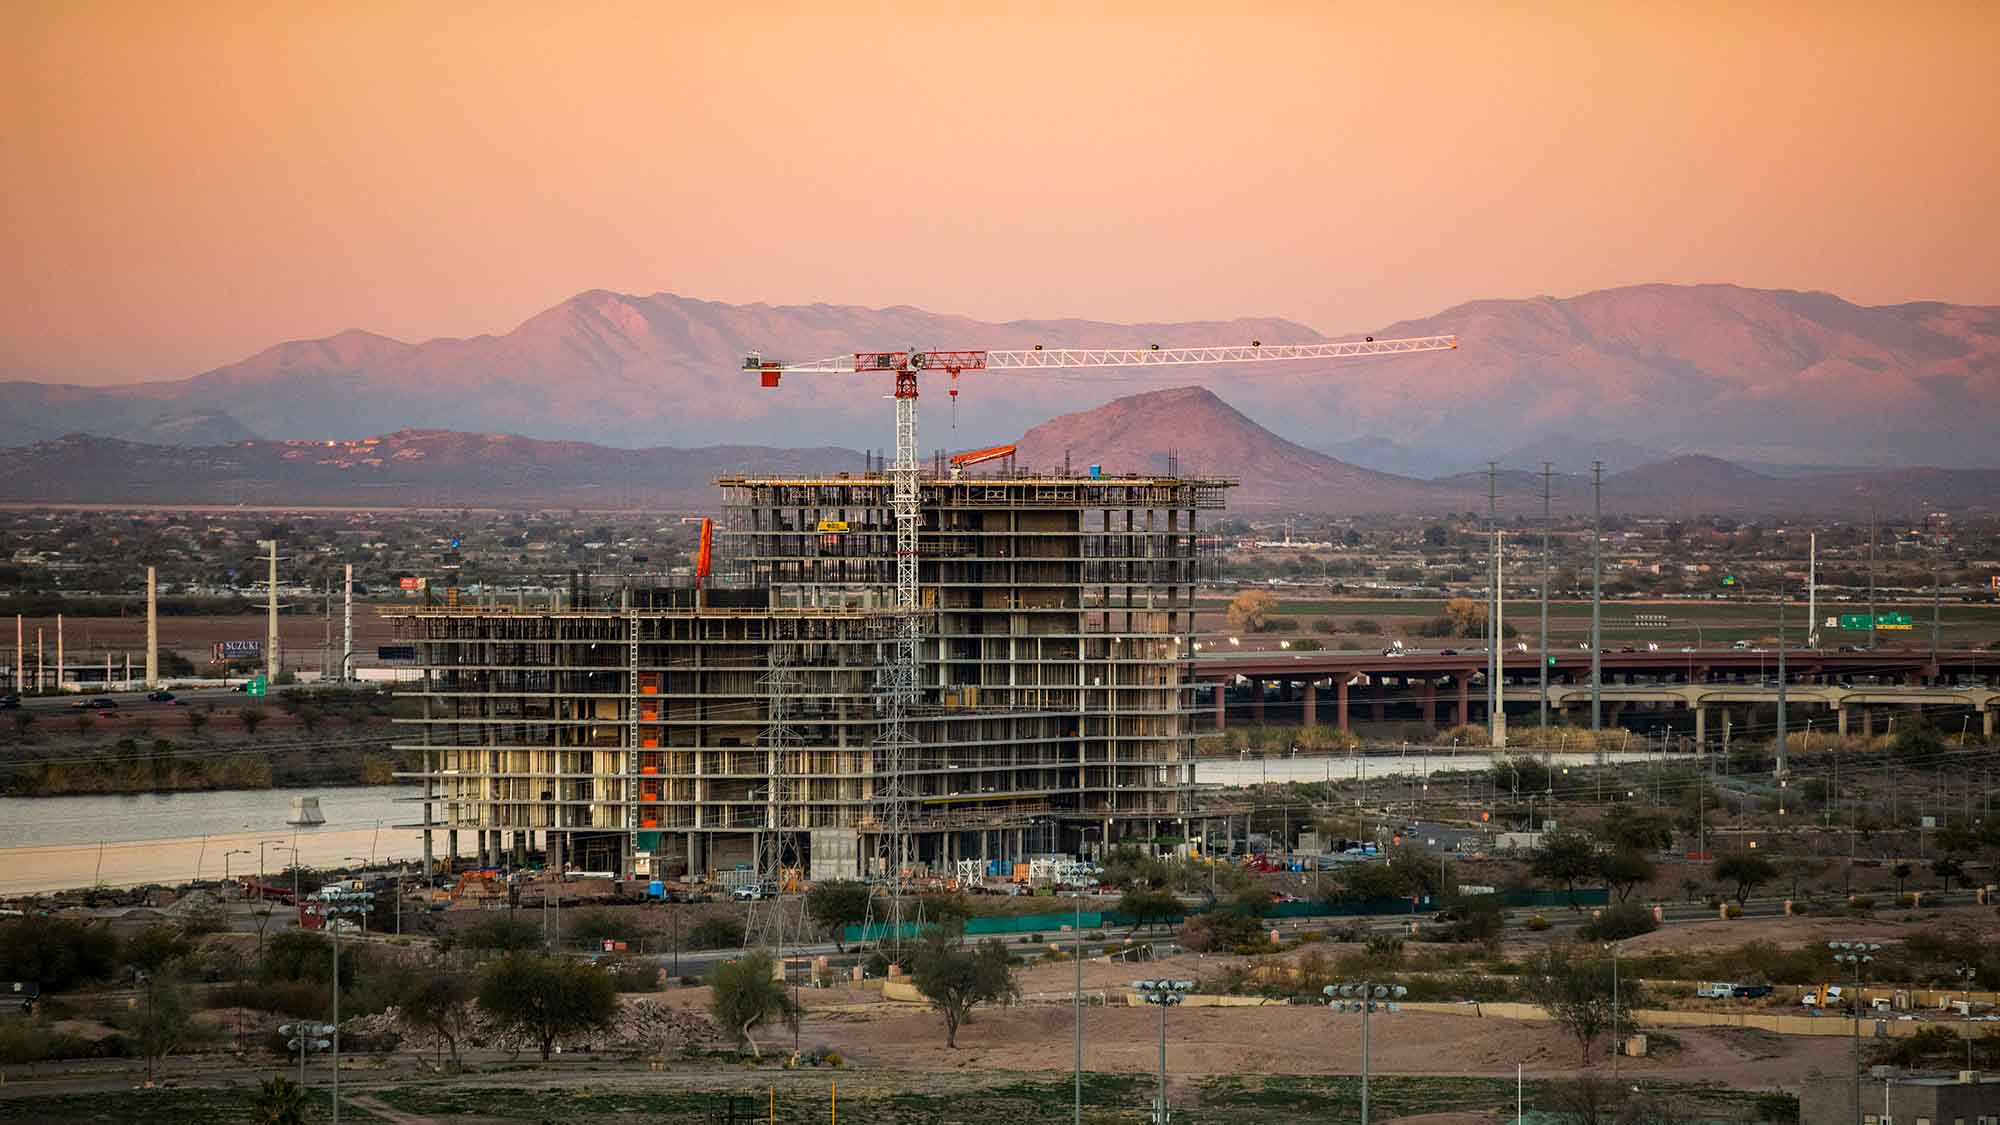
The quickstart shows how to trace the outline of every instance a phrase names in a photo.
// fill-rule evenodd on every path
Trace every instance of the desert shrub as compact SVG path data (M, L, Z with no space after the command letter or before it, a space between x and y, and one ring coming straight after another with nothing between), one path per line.
M1848 903L1848 911L1855 913L1865 913L1873 910L1875 902L1872 896L1859 895L1851 897Z
M661 970L657 964L642 960L618 959L607 963L607 967L612 977L616 990L620 992L653 992L660 986Z
M1734 903L1729 903L1723 909L1724 917L1734 919L1742 917L1744 912L1741 905Z
M739 947L743 945L745 938L745 928L742 922L733 918L721 916L712 916L702 920L689 929L687 936L688 947L695 949L709 949Z
M1180 933L1180 944L1191 953L1211 953L1263 944L1265 935L1258 919L1225 911L1214 911L1193 917L1184 924Z
M1544 916L1537 914L1528 917L1524 924L1529 931L1536 932L1547 931L1550 927L1550 923Z
M1599 916L1579 929L1579 938L1590 941L1615 941L1651 932L1659 927L1650 907L1634 903L1625 903L1602 909Z

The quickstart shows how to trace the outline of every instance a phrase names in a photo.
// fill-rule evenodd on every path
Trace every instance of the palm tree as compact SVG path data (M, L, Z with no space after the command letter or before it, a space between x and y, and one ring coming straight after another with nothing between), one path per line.
M282 1075L263 1081L253 1104L253 1121L259 1125L304 1125L306 1118L306 1095L302 1086Z

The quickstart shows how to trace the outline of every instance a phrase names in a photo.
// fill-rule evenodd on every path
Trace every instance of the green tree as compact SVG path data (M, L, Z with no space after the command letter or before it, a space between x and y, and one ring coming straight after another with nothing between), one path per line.
M1402 897L1408 893L1408 886L1402 873L1386 862L1372 861L1349 864L1340 870L1338 879L1331 887L1326 896L1330 901L1369 901Z
M191 735L198 738L202 735L203 731L209 720L210 716L205 710L197 709L189 709L186 713L186 719Z
M171 924L157 923L137 931L125 941L121 954L123 961L133 968L151 974L157 973L170 962L184 958L190 951L190 945L182 936L178 928Z
M917 905L918 909L917 916L923 923L961 929L974 913L970 897L960 892L935 892L920 895Z
M744 923L739 919L718 915L714 915L703 919L690 928L687 935L688 949L709 949L738 948L744 944L746 935Z
M1774 879L1778 874L1776 865L1766 857L1748 849L1721 854L1715 863L1714 876L1718 881L1736 883L1734 896L1740 906L1746 902L1748 896L1759 886Z
M956 1048L956 1030L969 1019L973 1008L981 1004L1009 1003L1018 993L1005 947L996 939L987 939L975 949L965 947L957 933L942 927L928 928L913 955L912 983L944 1018L948 1048Z
M1579 1043L1581 1063L1587 1066L1592 1062L1592 1044L1611 1026L1614 998L1614 967L1611 960L1568 946L1554 946L1529 958L1522 968L1523 982L1550 1017ZM1642 1005L1643 991L1637 981L1627 980L1618 989L1620 1006L1628 1010Z
M304 1088L283 1075L279 1075L261 1082L252 1106L252 1120L255 1125L305 1125L307 1118L307 1102Z
M844 928L849 925L859 925L867 920L871 896L870 888L862 883L850 880L829 880L815 883L805 897L805 908L814 925L831 937L839 951L844 952Z
M536 923L508 912L489 912L460 932L459 941L466 948L483 951L514 952L541 949L544 944L542 932Z
M1670 848L1673 842L1673 826L1666 814L1644 811L1633 805L1621 803L1611 806L1598 825L1598 834L1610 848L1648 853Z
M565 938L577 942L582 948L600 948L604 940L633 941L638 939L641 932L640 920L634 912L615 910L608 908L591 908L577 911L565 928Z
M1126 888L1137 887L1155 889L1168 885L1172 876L1167 865L1158 858L1135 846L1121 845L1110 850L1103 858L1101 879L1105 885Z
M1117 912L1133 919L1132 933L1136 933L1142 926L1160 923L1182 914L1181 902L1169 891L1134 887L1122 894L1117 907Z
M238 711L237 718L247 735L254 736L258 727L269 718L268 714L263 708L254 706L245 706Z
M0 921L0 979L38 981L45 992L65 991L108 977L116 965L118 941L105 924L71 918L30 915Z
M1906 862L1898 862L1892 869L1892 873L1896 880L1897 892L1899 896L1904 893L1905 882L1914 872L1912 865Z
M539 1046L541 1057L546 1062L559 1038L599 1028L607 1024L616 1008L616 989L611 977L597 966L560 957L518 952L505 954L483 967L475 991L481 1011L496 1023L533 1039Z
M1530 872L1533 877L1553 886L1559 886L1567 893L1573 910L1579 909L1574 892L1578 883L1601 873L1596 844L1588 835L1570 828L1543 833L1530 858Z
M142 1054L148 1061L149 1076L161 1060L181 1044L190 1026L192 1011L186 992L174 982L149 975L145 982L145 994L140 1003L137 1015L136 1036Z
M413 1033L432 1035L449 1054L451 1069L456 1072L460 1067L459 1043L470 1034L473 1024L473 988L465 976L439 967L410 981L397 999L399 1021Z
M1657 866L1652 859L1639 850L1627 847L1620 847L1600 857L1599 874L1613 890L1619 903L1626 901L1636 887L1653 879L1657 873Z
M1262 590L1249 590L1236 595L1229 604L1226 611L1226 619L1231 630L1235 632L1257 632L1263 630L1277 607L1277 600L1274 595Z
M708 982L711 988L710 1013L720 1027L733 1038L739 1049L747 1045L754 1057L761 1058L761 1052L752 1032L757 1026L781 1020L789 1025L797 1022L798 1014L782 981L778 979L775 960L767 950L757 949L746 952L743 956L716 966L709 975Z

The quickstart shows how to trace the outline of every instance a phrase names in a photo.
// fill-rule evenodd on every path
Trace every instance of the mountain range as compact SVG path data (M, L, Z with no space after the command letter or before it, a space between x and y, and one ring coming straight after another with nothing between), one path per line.
M310 505L382 507L557 507L715 511L714 477L732 472L789 475L864 471L864 454L849 449L740 446L626 448L509 435L403 429L376 438L316 441L244 441L197 448L80 435L0 450L0 503ZM1232 510L1353 515L1387 513L1434 515L1485 508L1488 486L1484 471L1426 480L1360 468L1277 436L1203 386L1141 393L1035 425L1016 441L1016 466L1038 472L1183 473L1233 477ZM1868 470L1775 477L1721 459L1689 454L1606 474L1603 498L1607 511L1692 517L1703 514L1859 516L1934 508L1991 512L2000 493L2000 470ZM1501 508L1512 517L1539 515L1541 478L1533 472L1507 467L1498 476ZM1556 511L1588 510L1588 477L1566 472L1551 479Z
M1403 476L1432 477L1483 467L1486 460L1533 471L1544 458L1571 472L1599 459L1616 472L1699 453L1781 473L1785 466L1993 465L2000 422L2000 308L1924 303L1864 308L1824 293L1647 284L1562 298L1477 301L1373 331L1376 338L1455 333L1457 351L1364 360L1177 369L1178 379L1212 389L1295 445ZM1070 319L988 323L906 307L731 305L661 293L643 297L597 290L578 294L501 335L407 343L359 330L277 345L244 360L185 379L98 388L26 381L0 383L0 444L20 445L78 432L148 444L214 445L253 434L268 439L343 439L415 428L504 433L639 449L735 442L762 447L882 447L891 436L884 386L865 376L789 376L773 391L740 369L747 350L794 361L867 349L1307 342L1325 338L1309 327L1273 317L1172 324L1112 324ZM967 372L954 399L933 379L921 398L924 447L963 448L1005 441L1061 412L1086 410L1163 383L1156 372Z

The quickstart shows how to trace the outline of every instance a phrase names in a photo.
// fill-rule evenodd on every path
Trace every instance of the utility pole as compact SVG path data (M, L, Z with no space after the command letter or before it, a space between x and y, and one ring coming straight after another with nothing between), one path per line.
M278 677L279 657L277 552L278 546L277 539L259 540L257 545L268 548L267 639L265 649L266 681L268 685L275 686Z
M1602 461L1592 461L1593 493L1592 584L1591 634L1590 638L1591 660L1591 728L1594 733L1602 730L1601 684L1601 507ZM1596 763L1601 767L1603 762L1601 749Z
M145 667L145 683L149 691L159 689L158 657L157 602L156 568L148 565L146 575L146 588L147 592L146 607L147 617Z
M340 678L342 683L346 683L351 675L351 666L354 654L353 643L353 564L344 564L344 610L342 659L340 667Z
M1934 554L1933 559L1933 619L1931 629L1931 655L1932 674L1936 675L1939 658L1941 598L1941 575L1939 565Z
M1775 777L1782 779L1788 776L1787 728L1786 613L1787 590L1781 564L1779 579L1779 616L1777 672L1778 676L1775 749Z
M1820 626L1816 603L1816 532L1809 535L1808 606L1807 639L1809 648L1816 650L1820 647Z
M331 625L332 589L330 577L325 580L324 586L323 638L320 668L321 683L327 682L330 672L331 648Z
M1493 627L1494 640L1493 655L1495 676L1494 687L1495 706L1491 716L1492 745L1496 749L1505 749L1507 742L1504 685L1504 599L1502 587L1504 581L1503 534L1496 529L1494 538L1495 556L1494 616Z
M1485 633L1487 641L1487 686L1489 730L1497 732L1494 717L1499 708L1498 679L1496 658L1499 640L1497 622L1498 576L1497 499L1497 461L1488 461L1489 502L1488 531L1489 544L1488 595ZM1498 746L1498 734L1494 733L1494 745Z
M25 652L24 615L17 613L16 622L16 642L14 656L14 672L11 688L15 694L22 694L26 692L25 679Z
M1873 651L1876 646L1876 584L1875 561L1877 529L1875 512L1871 511L1869 529L1868 562L1868 650Z
M1548 608L1549 588L1551 573L1551 492L1552 462L1543 461L1544 503L1542 538L1542 571L1540 587L1540 609L1538 658L1539 670L1539 727L1545 731L1548 723L1548 669L1549 665L1548 642L1549 629Z

